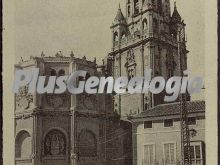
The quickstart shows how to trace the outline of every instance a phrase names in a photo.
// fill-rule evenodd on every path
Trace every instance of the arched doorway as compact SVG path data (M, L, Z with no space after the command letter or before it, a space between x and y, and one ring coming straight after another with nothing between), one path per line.
M69 163L68 151L67 146L67 138L63 131L62 131L59 129L53 129L46 133L43 139L43 151L42 156L43 164L46 165L60 165L60 164L64 165L68 165Z
M19 132L16 137L15 142L15 158L18 159L30 159L32 154L32 150L31 137L29 133L30 132L28 132L24 130L23 130Z
M78 154L79 160L78 164L81 165L96 165L97 163L97 141L96 136L92 131L85 129L83 129L80 133L78 137Z

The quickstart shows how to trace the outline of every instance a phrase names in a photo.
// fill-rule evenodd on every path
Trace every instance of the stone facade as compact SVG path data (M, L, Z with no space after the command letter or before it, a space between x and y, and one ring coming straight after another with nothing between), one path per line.
M112 151L106 151L107 145L116 147L120 146L122 141L116 142L120 144L114 145L117 140L112 140L115 138L114 134L119 128L121 131L126 128L117 127L121 123L111 109L112 100L111 96L103 94L97 95L90 95L85 93L77 95L70 95L70 93L58 94L28 94L28 90L26 86L19 89L19 93L15 95L16 100L15 105L15 136L16 164L54 165L57 164L67 165L75 163L82 165L102 164L106 162L107 156L111 159L114 155L110 156L106 153ZM88 61L85 56L81 59L77 58L72 54L68 57L64 57L60 52L54 57L46 57L43 55L40 57L32 57L27 61L23 61L16 65L16 69L25 69L29 70L33 68L40 68L40 72L39 75L50 76L55 76L68 75L77 70L84 70L88 72L88 77L93 75L98 76L104 75L103 66L99 72L97 69L97 65L95 61ZM107 134L111 129L111 134ZM115 151L121 152L116 149Z
M169 143L168 148L169 154L174 147L176 153L174 164L178 163L180 156L179 148L180 142L179 116L176 114L170 118L168 114L164 114L162 118L158 118L161 114L153 116L145 116L145 114L158 107L163 106L164 102L163 100L165 92L161 94L155 95L149 93L141 94L125 94L121 95L107 94L98 94L90 95L85 93L77 95L70 95L70 93L58 94L28 94L27 87L22 87L15 96L15 161L16 165L105 165L139 165L166 164L160 155L162 155L162 142L175 141L175 147ZM187 52L185 42L185 25L178 12L176 6L172 15L170 15L170 0L126 0L126 12L125 17L120 8L111 27L112 33L112 49L101 65L96 65L96 60L92 61L88 61L86 57L78 58L72 53L68 57L59 52L53 57L45 56L43 52L41 57L30 57L30 60L21 62L14 67L17 69L25 69L40 68L40 76L57 76L68 75L77 70L84 70L88 72L86 78L93 76L112 76L115 78L122 76L126 76L130 79L135 76L139 76L143 77L145 69L152 69L152 77L157 76L162 76L167 79L175 75L179 77L182 73L179 71L187 69ZM197 134L194 139L203 145L204 139L204 112L199 113L197 112L192 114L198 121L196 126ZM154 144L147 147L146 152L154 153L154 157L149 157L150 161L143 156L143 144ZM173 127L168 129L163 127L164 119L173 119ZM152 129L143 129L144 122L151 121Z
M115 78L122 76L127 76L131 78L135 76L143 77L145 69L152 69L152 77L157 76L162 76L166 79L173 76L178 76L182 74L180 70L187 70L187 52L185 44L185 25L180 16L175 5L175 9L171 17L170 13L170 2L165 0L146 0L142 1L134 0L135 1L126 0L126 16L125 18L122 12L120 6L114 21L111 27L112 31L112 50L108 56L112 58L113 74ZM127 116L137 114L151 107L164 103L162 97L163 99L164 91L162 94L154 95L147 93L143 94L115 96L114 100L116 102L115 110L122 116ZM127 108L127 102L134 99L134 103ZM181 40L181 52L178 52L178 44Z

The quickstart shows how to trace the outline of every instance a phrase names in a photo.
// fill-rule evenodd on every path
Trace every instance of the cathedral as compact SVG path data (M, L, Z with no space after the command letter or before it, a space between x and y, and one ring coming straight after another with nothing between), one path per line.
M135 77L143 77L145 69L152 69L152 77L161 76L167 79L175 75L181 75L180 69L180 62L182 66L182 70L186 70L187 57L186 59L187 50L183 45L181 48L185 53L178 53L178 40L183 42L181 43L185 46L185 25L180 16L175 5L172 17L170 14L170 7L169 0L149 0L141 1L135 0L133 1L127 0L126 7L126 16L124 16L119 6L119 8L114 21L111 27L112 31L112 42L113 40L112 50L109 54L113 61L113 71L114 77L127 76L130 78ZM125 116L137 114L149 108L163 103L162 99L162 95L154 95L146 93L146 94L115 96L115 109L120 115ZM134 103L127 108L127 104L130 100L134 100Z
M150 93L140 94L126 94L118 95L114 93L110 94L84 94L72 95L68 92L61 94L29 94L26 86L20 88L19 93L15 95L15 165L143 165L158 165L179 164L175 155L175 162L171 152L173 145L168 144L169 155L165 155L163 160L156 160L155 147L150 145L143 149L139 142L144 139L155 139L151 136L148 138L141 134L139 126L144 124L144 128L152 127L153 123L168 120L173 120L178 123L178 111L175 112L176 118L167 119L167 116L174 115L170 112L177 110L175 102L167 105L163 100L166 91L156 95ZM94 76L100 77L107 76L119 77L126 76L130 79L134 77L143 77L145 69L152 69L152 77L159 76L163 76L166 80L175 75L182 76L182 71L187 69L187 54L185 34L185 24L180 15L175 4L172 15L171 16L170 4L170 0L126 0L126 13L123 14L120 5L115 18L110 28L112 35L112 48L101 65L97 64L95 58L92 62L85 57L77 58L72 51L68 57L59 52L54 56L47 56L42 52L41 57L31 57L26 61L22 60L15 65L15 69L25 69L40 68L40 76L59 76L68 75L77 70L83 70L87 71L86 77L79 77L77 81ZM189 108L193 110L192 123L198 116L203 132L204 109L204 102L190 102L188 97ZM195 149L195 162L198 160L202 163L204 155L198 155L198 146L196 142ZM194 131L193 137L198 137L197 141L204 137L202 132ZM169 109L169 114L164 114L161 109ZM153 129L150 133L146 132L146 136L154 134ZM153 113L154 111L159 113L150 115L147 113ZM199 148L200 154L204 148ZM164 118L157 118L161 114ZM142 155L147 155L147 157L142 158ZM168 127L172 124L168 122ZM154 144L158 142L151 142Z

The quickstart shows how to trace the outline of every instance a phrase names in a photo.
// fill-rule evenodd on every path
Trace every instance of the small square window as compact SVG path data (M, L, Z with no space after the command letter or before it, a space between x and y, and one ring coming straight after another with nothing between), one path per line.
M144 129L151 128L152 128L152 121L144 121Z
M164 122L164 127L172 127L173 125L173 120L171 119L165 119Z
M196 125L196 118L194 117L189 117L188 120L188 125Z

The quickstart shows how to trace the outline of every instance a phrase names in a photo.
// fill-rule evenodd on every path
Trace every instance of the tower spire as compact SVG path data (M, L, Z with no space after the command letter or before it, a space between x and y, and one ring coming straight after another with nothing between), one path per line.
M121 10L121 7L119 2L119 7L117 13L117 14L113 23L115 25L119 23L126 23L125 17L124 16Z
M181 17L177 9L176 2L175 0L174 3L174 10L172 15L172 19L174 19L176 21L181 21Z

